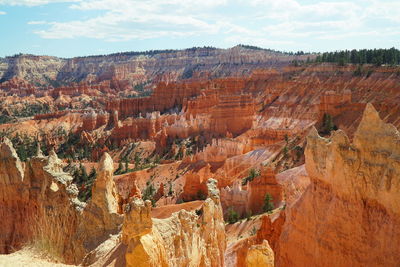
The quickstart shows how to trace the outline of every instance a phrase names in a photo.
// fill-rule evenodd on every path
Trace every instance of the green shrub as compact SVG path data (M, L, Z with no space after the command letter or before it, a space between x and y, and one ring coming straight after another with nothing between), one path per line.
M260 176L260 171L256 169L252 168L253 169L250 169L248 176L243 179L242 184L242 185L246 185L248 181L249 182L252 181L254 178Z
M143 190L142 195L142 199L145 200L149 200L153 203L152 204L154 208L155 206L154 194L156 193L156 190L153 185L149 180L146 184L147 185L145 189Z
M331 115L327 113L325 113L323 117L321 133L327 135L329 135L333 130L337 130L337 126L334 124L333 119Z
M255 226L253 226L253 227L250 231L249 233L251 237L252 236L253 236L257 234L257 230Z
M272 201L273 198L272 197L268 192L265 196L264 200L263 211L265 212L269 212L273 210L274 209L274 205Z
M239 219L239 214L235 211L233 207L230 207L227 212L228 213L227 220L229 224L233 224L237 222Z

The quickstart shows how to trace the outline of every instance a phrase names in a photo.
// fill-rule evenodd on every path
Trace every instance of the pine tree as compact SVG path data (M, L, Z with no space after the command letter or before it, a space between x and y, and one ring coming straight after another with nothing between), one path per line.
M129 163L128 158L125 158L125 172L126 174L129 170Z
M81 164L80 163L80 168L81 180L82 182L86 182L88 180L88 176L86 170L86 168Z
M337 129L337 128L334 123L331 115L326 113L325 112L323 119L322 129L322 133L326 134L330 134L331 131Z
M90 180L91 179L94 179L97 175L96 169L93 167L95 166L93 166L89 175Z
M143 200L149 200L152 202L153 208L155 205L154 195L156 191L156 190L153 185L153 184L149 182L151 181L147 181L147 185L143 192L142 197Z
M25 145L23 144L19 144L21 145L18 145L17 149L17 153L21 161L26 161L28 157L27 151Z
M264 200L263 211L265 212L269 212L273 210L274 209L274 205L272 201L273 199L272 197L268 192L265 196Z
M122 161L120 161L117 169L114 173L116 175L122 174L123 170L123 166Z
M227 220L229 224L233 224L237 222L239 220L239 216L237 212L235 211L233 207L230 207L227 212L228 212L228 215Z

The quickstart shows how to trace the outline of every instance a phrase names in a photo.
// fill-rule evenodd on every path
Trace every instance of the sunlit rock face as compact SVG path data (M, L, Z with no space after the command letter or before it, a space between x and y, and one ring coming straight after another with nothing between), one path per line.
M185 50L166 51L150 54L122 53L111 55L73 58L67 59L47 56L19 55L0 59L0 79L10 80L14 77L28 82L32 84L39 84L45 86L52 85L49 81L56 81L62 84L72 81L81 82L104 81L108 83L105 87L121 90L132 85L132 82L144 82L155 79L167 82L175 81L178 79L219 77L224 76L241 74L253 69L286 66L295 59L301 59L306 60L309 55L301 56L292 56L265 50L246 49L245 47L237 46L229 49L201 48L193 48ZM70 91L82 90L86 88L71 87ZM68 86L63 90L68 92Z
M149 201L143 202L141 199L135 198L125 207L125 218L122 237L123 243L127 245L126 260L127 266L224 266L224 254L226 246L224 224L221 207L219 193L215 180L209 179L207 184L208 188L209 197L198 211L194 212L189 212L185 210L181 210L172 214L169 218L163 219L151 219L151 204Z
M0 241L0 253L10 253L19 249L24 245L34 242L52 242L54 251L66 262L73 263L78 262L72 242L72 236L75 231L79 212L85 205L76 199L78 192L76 185L72 184L72 177L62 171L62 165L54 151L50 152L49 156L45 157L40 153L25 163L25 166L21 163L10 141L6 137L0 145L0 186L1 198L0 213L3 219Z
M0 189L2 205L0 207L0 212L4 219L2 222L1 253L10 253L26 245L41 246L43 242L47 242L55 255L63 262L77 264L81 262L87 253L94 249L109 238L111 234L118 234L121 228L122 220L122 215L118 213L118 200L113 179L113 161L106 152L103 156L99 165L98 175L92 190L92 198L87 205L77 200L78 190L76 185L72 183L72 177L62 170L63 163L52 150L48 156L43 156L39 149L37 156L29 160L23 165L19 159L10 141L6 138L0 145L0 181L2 185Z
M274 263L274 253L270 247L268 243L268 241L264 240L263 244L252 245L249 249L247 253L246 260L246 266L249 267L271 267L275 266Z
M399 217L400 209L399 202L400 194L400 167L399 163L400 147L400 136L398 131L393 125L387 124L382 121L372 105L368 104L352 141L341 131L335 131L329 139L321 138L314 129L307 138L306 161L306 170L312 182L304 194L288 212L286 220L279 242L277 262L280 266L397 266L400 249L400 221Z
M98 173L92 189L92 196L79 219L79 223L74 241L77 247L79 247L79 257L83 258L86 254L94 249L106 240L112 235L118 234L121 229L123 219L122 215L118 213L118 201L119 197L116 192L115 184L113 178L113 174L114 168L112 159L108 153L104 153L99 163Z
M0 115L9 116L47 104L48 110L0 124L0 135L6 134L14 140L15 135L37 138L48 148L58 151L70 141L78 142L66 154L79 154L83 146L91 152L87 159L72 161L87 168L96 167L98 176L93 182L92 199L85 205L76 199L77 188L72 184L72 177L62 171L69 159L59 160L53 151L48 158L40 154L24 163L20 161L6 139L0 146L0 214L4 219L0 239L0 252L8 253L32 241L38 224L59 232L58 248L64 262L101 265L166 266L261 266L275 261L279 266L366 266L394 265L398 244L398 133L394 128L383 123L369 104L362 117L367 102L371 101L384 121L400 127L398 98L400 91L399 77L393 67L374 67L374 72L368 77L354 76L355 66L339 67L335 64L309 64L296 67L287 65L291 57L282 58L277 55L262 56L264 52L246 51L239 47L226 52L203 49L135 56L126 54L65 60L48 57L23 56L11 57L5 62L0 59L0 78L11 78L0 84ZM325 114L329 114L340 131L328 139L320 137L315 131L306 138L313 125L326 137L329 133L321 131ZM229 208L233 208L242 219L234 224L224 225L221 215L229 215ZM266 193L271 194L275 210L271 213L262 214ZM152 200L156 207L142 200L149 185L155 190ZM112 175L119 163L126 163L127 173ZM145 97L140 97L134 86L146 82ZM210 192L208 180L211 176L218 182L219 198L215 187ZM260 171L260 175L244 184L252 169ZM52 88L44 75L63 84ZM273 68L261 69L268 60ZM198 65L189 76L193 64Z

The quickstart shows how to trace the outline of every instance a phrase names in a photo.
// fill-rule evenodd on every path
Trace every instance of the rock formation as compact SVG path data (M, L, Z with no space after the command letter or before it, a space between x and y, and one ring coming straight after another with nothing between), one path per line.
M44 236L53 242L63 262L105 265L119 264L163 266L241 266L270 262L273 256L278 266L360 266L395 265L399 244L399 207L398 132L388 122L400 127L400 86L397 66L367 67L373 72L363 76L354 75L355 65L311 64L288 66L291 60L308 56L294 56L239 46L231 49L198 48L179 51L159 51L64 59L23 55L0 59L0 135L10 138L24 163L19 159L8 138L0 144L0 214L4 219L0 242L0 253L8 253ZM72 183L72 177L62 171L63 166L77 176L71 169L76 164L97 169L97 179L80 183L80 189L85 190L93 184L92 197L86 205L76 200L77 188ZM255 215L248 219L226 226L226 243L222 216L229 207L233 207L242 218ZM266 193L272 194L275 209L272 213L261 214ZM306 138L313 126L326 137L332 129L340 128L330 138L320 138L315 130ZM43 148L43 154L32 155L38 139ZM381 121L368 102L372 102L385 122ZM251 170L261 170L260 176L250 177ZM209 176L218 181L219 195L214 182L208 183ZM113 172L119 161L118 175L113 178ZM152 200L153 207L141 197Z
M94 249L106 240L111 235L119 233L123 219L122 215L118 213L119 207L118 205L119 197L116 192L115 184L113 180L113 174L114 168L112 159L108 153L104 153L100 161L97 176L92 189L92 197L83 211L77 230L77 235L75 239L77 243L77 247L83 246L79 256L83 258L84 255Z
M51 242L53 246L53 252L68 262L72 263L76 262L75 253L72 243L71 237L75 231L78 213L85 206L76 199L78 192L76 185L72 184L72 177L62 171L61 162L52 150L47 158L40 155L29 160L25 165L24 169L9 139L4 139L0 146L0 167L1 173L0 177L2 201L0 211L3 218L0 253L8 253L20 248L25 244L32 243L39 246L45 242Z
M20 248L22 242L26 241L28 233L25 224L25 216L34 216L23 211L29 206L29 194L27 182L23 180L24 171L22 165L11 143L7 138L0 145L0 181L1 199L0 212L2 219L2 233L0 239L0 253L6 253L10 252L14 249Z
M224 252L226 247L225 234L219 195L215 180L209 179L208 183L209 197L198 212L189 212L185 210L181 210L172 214L169 218L163 219L151 219L151 205L150 201L143 202L141 199L134 198L125 208L125 217L122 240L128 246L126 254L126 260L127 266L224 266Z
M26 163L24 169L11 143L7 138L0 145L0 175L2 203L0 207L0 213L3 217L2 232L0 239L1 253L9 253L20 248L24 245L31 244L36 247L48 246L51 250L52 255L67 263L80 263L84 256L103 242L112 234L118 234L122 221L122 215L117 213L118 201L113 180L113 161L106 152L101 159L98 176L93 187L91 200L87 206L77 199L78 191L76 185L72 183L72 177L62 171L63 163L52 150L47 158L40 153Z
M282 190L281 185L277 182L275 174L270 168L264 168L261 172L259 176L255 178L247 184L246 189L242 189L242 181L240 180L234 183L232 187L226 187L221 189L222 206L226 212L230 207L234 207L236 212L242 217L263 213L263 207L266 194L270 194L275 208L281 204L282 198Z
M274 267L274 253L270 247L268 243L268 241L264 240L263 244L252 245L249 249L247 253L246 260L246 266L249 267Z
M15 77L33 84L37 83L46 86L53 84L62 84L68 82L86 82L101 81L105 82L105 87L121 90L126 89L126 83L133 85L138 82L143 83L149 80L163 80L167 82L178 79L186 79L194 77L203 72L211 72L209 76L214 77L241 74L251 69L285 66L295 59L305 59L309 56L313 57L313 55L291 56L287 54L264 50L254 50L241 46L237 46L229 49L203 48L192 48L184 50L173 50L146 52L131 52L99 56L64 59L54 57L27 55L17 55L12 57L0 58L0 79L9 80ZM74 90L79 90L79 86L73 86Z
M306 160L306 169L311 181L310 185L304 194L287 213L287 218L279 242L277 262L280 266L397 266L400 245L399 216L400 211L399 202L400 178L399 159L400 152L399 141L399 133L394 126L383 122L371 104L367 104L360 124L354 135L353 142L340 130L333 133L330 139L320 138L314 128L307 139Z

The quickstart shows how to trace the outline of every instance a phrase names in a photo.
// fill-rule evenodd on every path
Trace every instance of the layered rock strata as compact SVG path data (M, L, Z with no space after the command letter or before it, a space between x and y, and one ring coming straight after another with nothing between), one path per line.
M398 266L400 249L400 208L399 204L400 188L400 134L393 125L384 123L372 105L368 103L352 142L341 130L334 132L329 139L321 138L314 129L307 139L306 158L306 169L311 181L310 185L302 196L287 212L286 222L283 228L279 243L277 262L278 266Z

